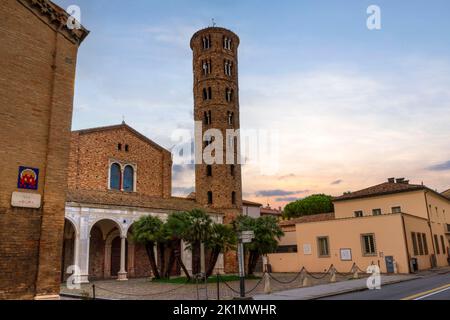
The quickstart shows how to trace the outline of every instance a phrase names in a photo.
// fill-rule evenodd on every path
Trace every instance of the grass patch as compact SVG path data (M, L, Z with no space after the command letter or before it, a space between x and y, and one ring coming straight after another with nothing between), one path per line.
M185 277L175 277L177 278L163 279L154 279L150 282L157 283L180 284L183 284L187 282L187 278ZM239 281L240 277L236 275L221 275L219 278L221 283L222 282L228 282ZM217 281L217 277L218 276L214 275L209 278L208 277L207 283L216 283ZM247 275L246 280L258 280L262 278L255 276L248 276ZM191 279L191 284L195 284L196 283L194 279Z

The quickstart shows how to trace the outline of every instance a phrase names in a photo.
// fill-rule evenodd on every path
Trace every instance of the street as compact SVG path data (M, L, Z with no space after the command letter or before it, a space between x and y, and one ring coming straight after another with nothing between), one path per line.
M381 288L381 290L368 290L334 296L321 299L322 300L450 300L450 273L445 274L438 274L390 285L386 285Z

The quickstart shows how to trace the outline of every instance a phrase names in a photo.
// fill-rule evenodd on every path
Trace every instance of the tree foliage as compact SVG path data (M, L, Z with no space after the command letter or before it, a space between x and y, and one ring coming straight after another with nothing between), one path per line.
M316 195L312 195L303 199L290 203L285 207L283 214L284 218L289 218L305 216L310 215L333 212L334 208L332 201L332 197L328 195L322 194L318 194Z
M206 267L206 276L211 275L217 262L219 255L235 247L237 241L235 231L229 226L214 223L209 215L202 210L194 209L195 210L184 212L178 212L171 214L164 224L159 218L148 216L140 218L133 226L133 231L132 235L136 242L145 245L153 273L156 279L165 278L169 278L175 263L178 263L190 280L191 276L182 261L180 249L182 240L187 244L187 249L192 249L192 274L195 275L201 273L201 244L204 243L206 248L209 252L209 263ZM154 250L156 245L159 259L157 265Z
M253 275L258 259L262 256L276 251L278 245L278 241L284 234L280 227L276 218L272 216L263 216L256 219L248 216L240 216L235 222L235 228L238 232L247 231L254 231L255 237L251 243L245 245L245 249L248 254L247 271L247 275Z

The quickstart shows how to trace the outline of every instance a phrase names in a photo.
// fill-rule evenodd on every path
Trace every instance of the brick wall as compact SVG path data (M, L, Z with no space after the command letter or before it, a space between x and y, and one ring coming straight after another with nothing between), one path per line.
M63 237L65 198L74 84L74 78L78 44L61 28L59 32L55 32L55 25L49 24L49 16L40 9L40 5L47 5L49 1L1 0L0 5L0 82L0 180L2 184L0 191L0 233L2 237L0 244L0 299L30 299L38 295L57 295L59 291L61 257ZM39 210L11 208L11 195L17 188L18 167L23 165L40 169L39 188L35 193L42 194L43 204ZM50 13L56 7L49 7Z
M113 161L122 164L131 164L136 165L136 193L146 195L167 198L171 196L171 178L172 162L170 152L147 140L128 126L124 124L116 126L77 131L72 133L68 182L69 189L108 191L109 162ZM121 144L121 150L119 150L118 144ZM127 153L125 146L129 148Z

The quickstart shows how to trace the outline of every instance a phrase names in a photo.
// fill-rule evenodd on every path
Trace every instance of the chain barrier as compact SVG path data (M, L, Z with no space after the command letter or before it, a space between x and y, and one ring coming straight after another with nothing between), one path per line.
M330 272L334 267L332 264L327 271L321 276L315 276L315 275L311 273L305 268L304 269L307 275L308 275L312 278L318 280L325 279L323 278L327 277Z
M268 273L270 277L271 278L275 281L281 284L289 284L295 282L301 275L305 269L304 266L295 276L292 280L285 281L278 279L275 277L270 273Z
M262 276L261 277L261 278L253 289L250 290L245 292L246 295L251 293L255 290L257 289L264 279L264 277L266 273L265 271Z
M261 278L252 289L245 292L246 296L247 295L253 292L262 284L266 277L265 278L266 273L269 277L269 278L281 284L287 285L293 283L297 280L304 274L305 277L309 277L317 280L321 280L330 275L335 275L346 276L360 272L363 273L367 273L354 263L349 272L345 273L341 273L335 268L333 264L330 266L326 272L319 276L310 272L304 267L298 272L295 275L292 279L286 280L282 280L274 276L273 273L265 271L261 276ZM93 285L93 288L102 290L110 293L124 296L137 297L149 297L169 294L175 292L191 283L188 279L186 282L181 285L176 287L169 290L159 292L144 294L137 294L120 292L115 290L105 288L97 285ZM240 290L234 288L219 274L217 274L218 288L222 282L233 294L240 295ZM207 290L208 283L206 280L204 284ZM197 286L200 284L197 277ZM199 290L197 287L197 291Z
M240 291L238 290L236 290L229 285L226 281L219 281L224 284L226 284L224 285L230 289L230 290L236 294L240 294ZM221 275L219 274L218 273L218 278L221 279L222 279Z
M97 285L94 286L96 287L94 288L103 290L107 292L119 295L129 296L142 297L148 297L152 296L168 294L178 290L188 285L189 281L186 281L185 283L177 287L163 292L159 292L146 294L135 294L119 292L114 290L104 288Z

